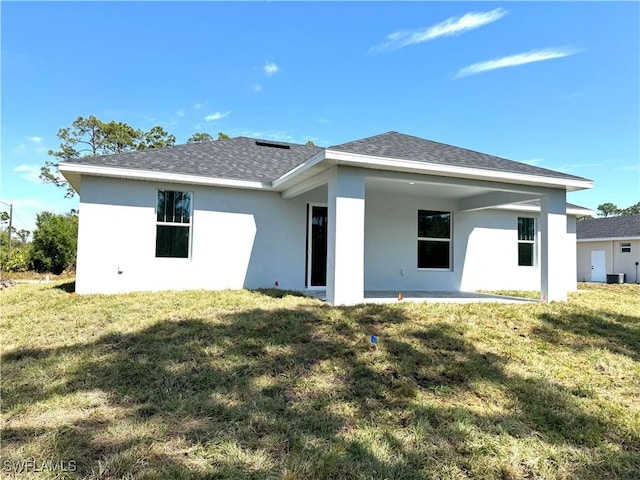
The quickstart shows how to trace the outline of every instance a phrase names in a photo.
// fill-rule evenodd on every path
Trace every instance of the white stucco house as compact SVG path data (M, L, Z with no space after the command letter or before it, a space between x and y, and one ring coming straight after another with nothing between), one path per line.
M60 171L80 195L80 211L76 287L79 294L172 289L224 289L273 287L300 290L326 289L326 300L334 304L353 304L365 301L364 291L465 291L505 289L540 289L543 300L564 300L576 286L576 216L591 212L566 203L566 193L593 187L590 180L408 135L391 132L327 148L259 140L244 137L81 159L60 164Z
M608 280L607 275L623 274L622 280L627 283L640 283L639 273L640 263L640 214L632 216L624 216L586 219L577 223L577 277L578 281L604 282Z

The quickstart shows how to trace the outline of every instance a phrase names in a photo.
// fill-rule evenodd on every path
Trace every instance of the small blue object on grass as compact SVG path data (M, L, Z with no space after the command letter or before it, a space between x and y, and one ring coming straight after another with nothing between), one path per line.
M371 342L373 345L377 345L378 341L378 340L377 336L373 335L371 337Z

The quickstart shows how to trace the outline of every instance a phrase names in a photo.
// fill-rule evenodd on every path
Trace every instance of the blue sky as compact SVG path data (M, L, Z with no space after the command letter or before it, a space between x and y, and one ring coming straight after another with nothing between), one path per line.
M80 115L126 122L140 130L162 125L182 143L195 131L241 135L328 146L393 130L582 176L596 181L594 190L569 194L569 201L593 208L608 200L623 208L640 201L640 59L640 6L639 2L497 3L472 2L240 3L163 3L1 2L2 57L1 200L14 204L17 228L33 229L35 213L44 210L67 211L78 206L78 199L64 199L64 190L39 183L37 174L50 148L58 148L56 133Z

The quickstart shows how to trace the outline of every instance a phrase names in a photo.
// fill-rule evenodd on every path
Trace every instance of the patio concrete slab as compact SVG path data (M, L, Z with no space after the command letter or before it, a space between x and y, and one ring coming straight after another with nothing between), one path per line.
M500 303L517 304L536 303L537 300L508 296L472 292L450 291L406 291L402 292L394 291L365 291L363 303L375 303L377 304L405 302L428 303L456 303L460 304L473 303ZM310 290L305 292L305 295L320 299L326 301L326 290ZM398 300L399 293L402 293L403 300Z

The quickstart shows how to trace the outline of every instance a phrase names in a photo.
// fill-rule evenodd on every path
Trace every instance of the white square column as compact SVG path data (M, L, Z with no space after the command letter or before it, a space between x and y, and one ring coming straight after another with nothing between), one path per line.
M364 231L365 209L365 178L357 169L336 166L332 169L328 185L328 227L327 250L327 301L334 305L351 305L364 302Z
M573 265L570 258L568 258L569 250L567 246L566 191L562 190L554 190L541 197L540 227L541 241L541 260L540 264L541 282L541 299L546 302L567 300L568 287L567 280L567 269Z

